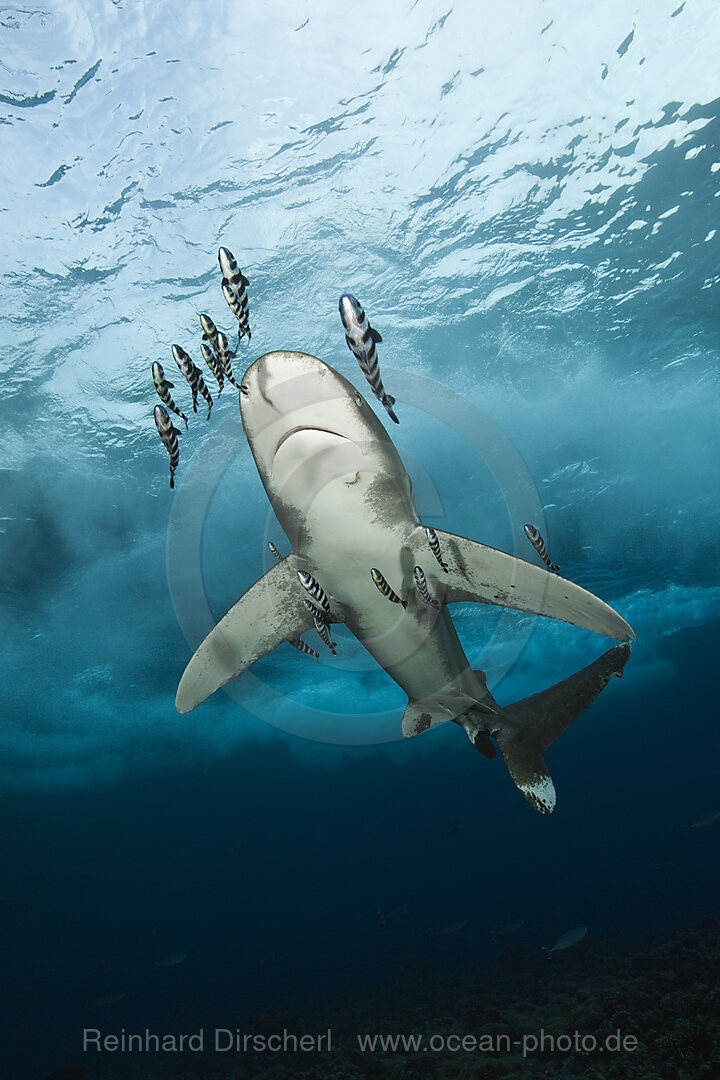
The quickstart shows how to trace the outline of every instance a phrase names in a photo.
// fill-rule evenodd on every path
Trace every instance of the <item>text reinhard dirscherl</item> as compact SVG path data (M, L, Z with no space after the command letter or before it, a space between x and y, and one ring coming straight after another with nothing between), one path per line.
M280 1033L266 1035L243 1032L239 1029L215 1028L207 1032L203 1027L193 1034L155 1033L147 1029L141 1033L130 1033L123 1029L119 1033L105 1034L98 1029L86 1028L83 1032L83 1051L94 1050L109 1052L166 1052L170 1053L183 1051L200 1052L211 1050L219 1053L228 1052L327 1052L332 1050L332 1033L330 1028L323 1034L307 1034L297 1035L285 1029Z
M508 1054L521 1052L523 1058L542 1053L634 1053L638 1048L638 1039L632 1035L625 1035L619 1030L604 1037L577 1032L557 1035L542 1030L513 1037L508 1034L483 1035L463 1034L359 1034L355 1036L357 1048L364 1053L462 1052L480 1054ZM272 1034L247 1033L239 1029L217 1028L206 1031L203 1027L192 1034L141 1032L104 1033L97 1028L83 1029L83 1051L132 1053L143 1052L199 1052L212 1051L220 1053L332 1052L332 1029L322 1033L295 1034L286 1029Z

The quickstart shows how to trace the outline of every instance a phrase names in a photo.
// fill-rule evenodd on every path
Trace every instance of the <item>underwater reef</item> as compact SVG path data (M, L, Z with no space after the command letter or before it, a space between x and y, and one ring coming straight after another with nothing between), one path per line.
M128 1080L286 1080L290 1075L305 1080L427 1080L518 1080L525 1077L600 1080L695 1080L720 1077L720 988L717 977L720 954L720 921L712 919L690 929L631 943L619 938L601 942L588 941L549 960L540 950L520 944L507 947L477 973L459 975L426 960L407 961L379 993L339 1005L329 1001L304 1013L286 1011L254 1017L242 1030L258 1034L323 1032L332 1027L332 1051L194 1053L169 1062L129 1055L112 1064L120 1070L108 1072L98 1063L87 1076L122 1076ZM470 1034L485 1041L510 1036L514 1044L510 1052L418 1049L360 1051L357 1033L416 1035L424 1039ZM532 1048L532 1039L544 1032L552 1036L593 1036L601 1050ZM616 1049L618 1031L622 1039L630 1037L632 1049ZM531 1040L523 1057L522 1039ZM611 1049L603 1045L609 1036Z

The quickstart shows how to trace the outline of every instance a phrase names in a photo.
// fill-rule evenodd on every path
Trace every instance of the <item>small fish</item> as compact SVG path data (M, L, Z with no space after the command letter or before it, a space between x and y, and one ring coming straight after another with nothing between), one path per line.
M328 615L330 611L330 605L328 597L322 587L318 582L310 573L303 571L296 571L301 584L321 606Z
M220 246L218 253L218 260L223 277L222 282L223 294L227 302L237 319L239 324L238 335L239 339L246 334L249 342L251 336L248 317L249 313L249 307L247 293L248 281L239 269L237 263L229 249Z
M193 411L197 413L197 393L201 393L208 405L208 411L207 418L209 418L213 403L212 398L203 379L201 371L194 363L191 358L183 348L175 344L171 347L173 356L179 369L190 385L192 394Z
M277 548L271 540L268 545L270 551L277 560L281 561L282 557L280 553Z
M163 443L170 455L170 488L174 490L174 475L179 463L179 445L176 437L182 433L173 426L167 411L162 405L156 405L154 411L154 419L156 427Z
M376 568L371 568L371 576L374 583L380 592L393 603L400 604L405 608L407 607L407 601L402 600L398 594L394 591L380 571Z
M217 346L216 350L219 361L229 382L240 390L240 386L236 381L233 374L230 361L235 357L235 353L230 350L228 344L226 336L222 331L218 331L217 336Z
M413 572L417 592L421 596L425 603L436 608L439 606L438 601L432 597L429 591L424 573L420 566L415 566Z
M298 650L303 653L314 657L319 663L320 655L300 638L296 639L289 639L289 643Z
M588 931L586 927L580 927L575 929L567 931L560 936L551 947L541 947L547 954L550 960L554 951L561 951L571 947L580 942L586 935Z
M380 925L384 925L388 919L407 913L408 905L406 901L405 903L396 905L392 908L384 912L379 909L377 909L375 913L380 917Z
M225 299L238 321L238 342L242 339L243 335L247 335L249 341L251 337L249 325L249 312L247 302L247 294L244 290L248 283L247 279L243 278L245 285L243 289L242 297L238 296L223 280L222 287L223 295ZM243 306L242 298L245 302Z
M447 936L459 932L467 926L467 920L464 920L436 929L429 927L424 928L433 936Z
M462 828L462 825L458 822L454 822L451 826L448 834L450 838L457 836Z
M350 294L343 294L339 301L339 310L346 335L346 342L356 358L374 394L383 405L394 422L400 423L392 407L395 403L395 398L386 394L379 372L379 367L376 352L376 344L382 341L381 335L369 325L364 311L358 300Z
M186 431L188 427L188 423L186 415L180 411L174 402L169 392L170 389L174 388L174 384L165 379L162 365L158 362L152 363L152 377L155 388L160 398L169 409L184 420L186 425Z
M218 384L218 398L222 391L224 384L224 378L223 369L219 359L213 350L204 340L201 344L201 352L206 363L213 376Z
M443 570L447 573L449 572L447 564L443 560L438 537L434 529L426 526L425 530L429 545L432 552Z
M303 596L303 604L306 608L314 617L316 616L322 619L326 619L326 612L317 606L307 598Z
M540 557L545 563L550 571L559 575L559 567L551 562L548 555L543 537L535 527L529 524L525 524L523 528L528 539Z
M704 815L689 825L684 827L684 832L686 836L690 830L704 828L709 826L720 820L720 810L715 810Z
M336 647L337 643L330 640L329 632L327 624L324 618L314 615L314 622L315 628L324 644L329 648L334 657L336 654Z
M215 353L218 353L218 331L212 319L209 315L202 313L200 317L201 326L203 330L203 339L209 343Z
M360 479L360 474L357 470L354 477L351 481L345 481L346 486L352 486L358 483Z
M167 967L174 967L184 962L187 958L187 954L180 952L176 952L168 955L156 963L156 966Z
M491 938L493 941L501 937L512 935L522 928L525 924L525 920L518 920L503 927L496 929L492 929L489 931Z

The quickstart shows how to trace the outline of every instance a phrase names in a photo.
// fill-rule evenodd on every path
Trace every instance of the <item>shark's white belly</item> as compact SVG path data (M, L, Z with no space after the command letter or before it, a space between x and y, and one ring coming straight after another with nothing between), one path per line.
M415 592L413 570L416 560L408 541L420 524L407 472L389 475L386 470L374 472L371 458L357 444L326 432L305 431L292 437L303 441L302 465L298 465L291 440L276 454L272 476L282 499L274 501L276 513L292 544L300 568L309 571L342 612L346 625L413 701L429 698L446 688L450 695L467 679L469 693L477 687L446 607L429 607ZM431 594L442 590L442 573L428 545L426 558L420 560ZM407 608L386 598L370 577L372 567L379 569L393 590L407 603Z

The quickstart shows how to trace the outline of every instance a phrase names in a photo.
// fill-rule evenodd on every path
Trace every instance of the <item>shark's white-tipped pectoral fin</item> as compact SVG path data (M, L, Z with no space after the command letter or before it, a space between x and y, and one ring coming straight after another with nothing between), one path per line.
M439 577L447 586L446 602L467 601L497 605L561 620L617 640L635 640L635 634L627 622L607 604L585 589L540 567L469 539L435 529L443 556L449 571ZM418 529L413 539L414 551L428 550L424 530Z
M284 642L298 637L313 626L312 614L303 606L303 591L297 582L295 559L291 556L275 565L240 598L201 643L185 669L176 693L176 708L181 713L189 712L218 689L247 669L251 664Z

